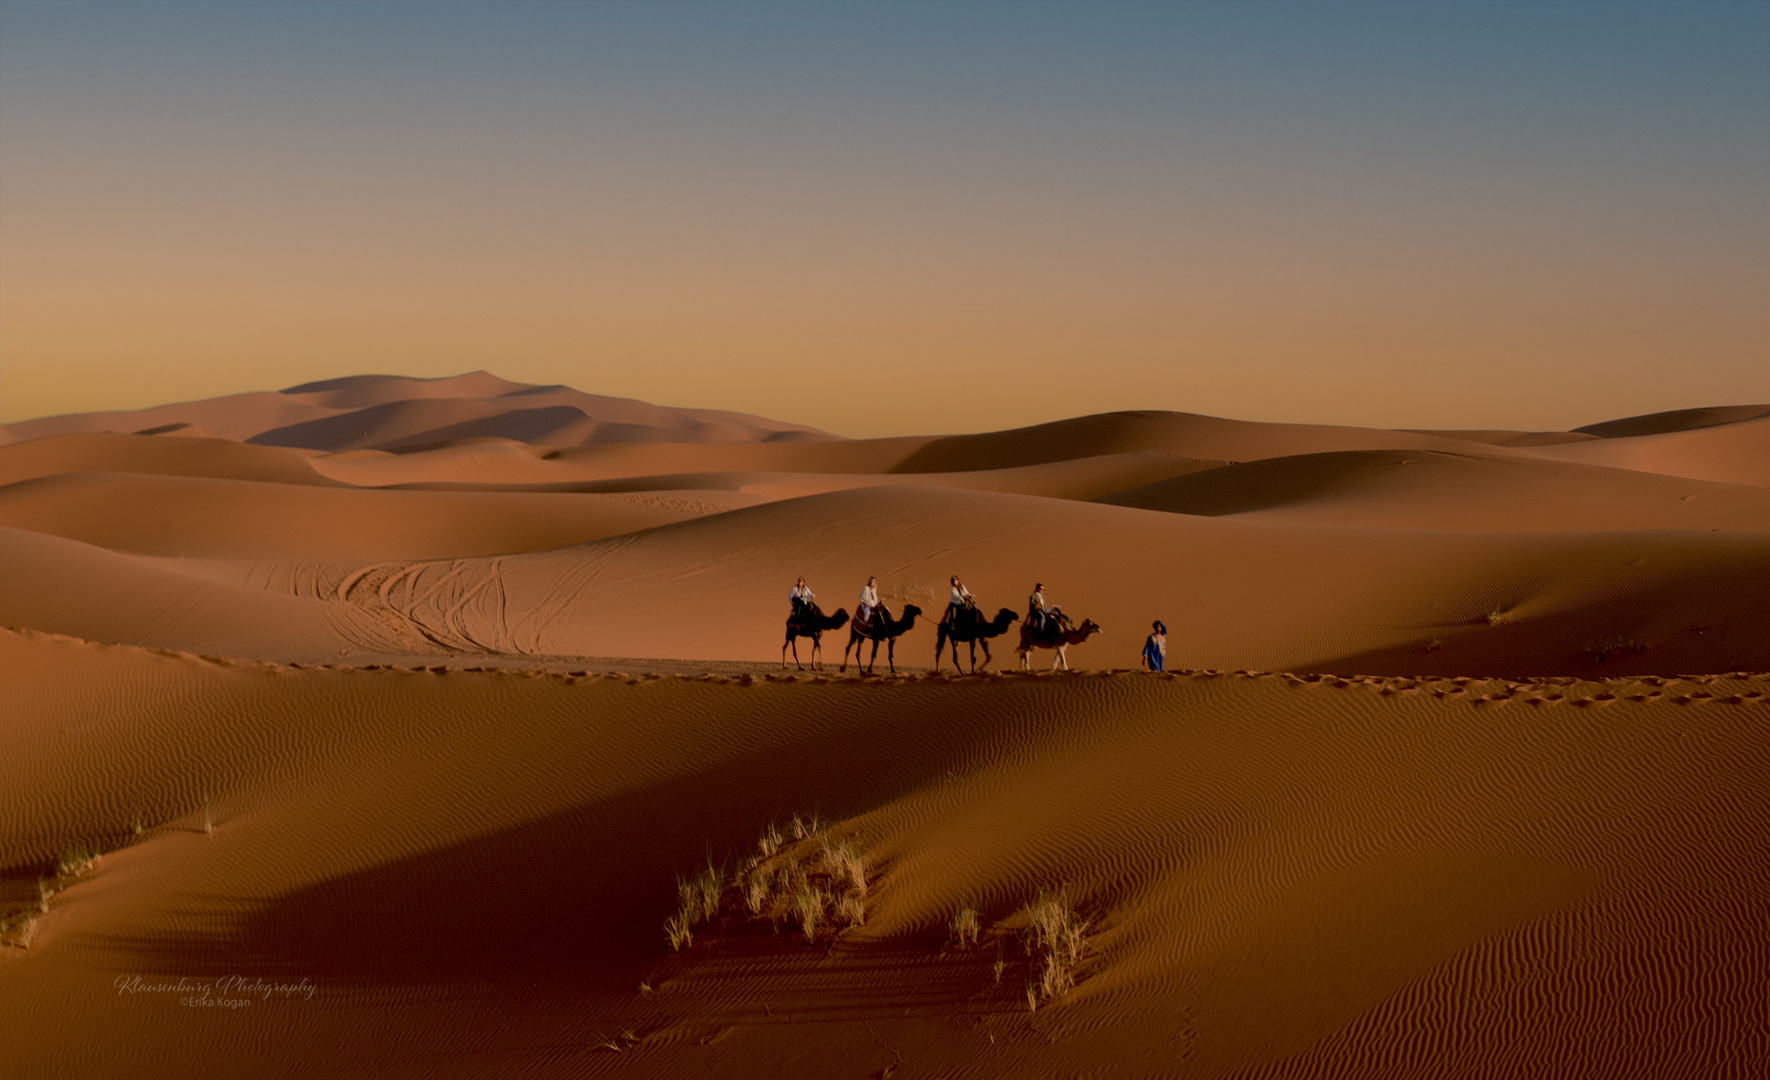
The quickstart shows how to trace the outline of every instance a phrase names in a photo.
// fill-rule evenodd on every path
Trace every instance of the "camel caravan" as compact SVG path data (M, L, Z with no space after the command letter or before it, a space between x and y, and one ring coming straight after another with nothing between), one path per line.
M935 672L941 670L943 653L950 647L954 670L964 673L959 651L960 642L968 646L971 674L979 670L977 651L982 648L984 669L991 663L990 639L1002 636L1016 622L1021 622L1017 651L1022 671L1030 669L1030 654L1039 648L1056 651L1051 670L1068 669L1066 648L1084 642L1101 627L1089 618L1076 625L1057 607L1046 604L1042 584L1035 584L1028 601L1028 614L1024 622L1014 609L1002 607L993 618L986 618L956 574L951 578L948 608L936 625ZM895 642L922 617L922 608L906 603L898 618L880 601L875 578L869 577L861 592L852 622L845 607L825 615L802 576L788 594L791 607L781 656L784 670L789 650L800 671L805 667L796 648L799 637L811 639L810 663L813 669L821 669L821 634L848 626L850 635L838 670L845 673L851 652L856 668L871 675L882 642L886 646L888 669L895 675ZM862 652L870 641L871 651L863 665Z

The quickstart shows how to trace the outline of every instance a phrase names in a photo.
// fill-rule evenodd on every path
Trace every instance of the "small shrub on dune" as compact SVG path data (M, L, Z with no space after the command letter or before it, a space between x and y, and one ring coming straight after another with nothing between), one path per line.
M865 919L865 902L862 897L851 894L838 899L834 907L836 921L852 926L864 925Z
M76 845L66 849L58 856L56 864L56 873L58 877L78 874L90 868L98 859L100 852L82 845Z
M1060 997L1075 985L1075 970L1082 957L1085 945L1085 933L1089 925L1073 908L1066 886L1054 891L1041 889L1036 898L1021 911L1029 922L1022 939L1032 961L1033 971L1029 974L1028 993L1029 1007L1035 1009L1040 1001Z
M845 882L847 888L863 898L867 890L864 857L852 839L845 839L833 845L825 843L821 856L824 870L832 879Z
M825 911L829 904L829 897L819 888L803 880L794 895L792 904L795 920L800 925L808 943L816 942L818 932L824 924Z
M665 923L665 933L673 949L680 950L692 941L693 928L728 915L753 921L768 919L778 933L781 922L797 926L810 943L829 933L864 924L867 887L865 851L851 838L833 840L823 834L824 824L815 816L794 815L788 825L789 840L773 823L758 837L758 855L745 860L731 880L710 864L693 878L678 879L679 909Z
M694 901L698 917L696 921L704 921L712 919L718 912L725 885L723 873L709 862L691 883Z
M28 949L34 935L36 914L27 912L16 912L0 918L0 943L23 949Z
M724 873L709 862L703 869L691 878L677 878L679 910L666 920L664 930L673 950L679 951L692 942L692 927L717 915L725 886Z
M957 910L950 921L951 936L961 948L969 947L977 943L981 930L981 922L980 913L973 907L966 905Z
M749 872L744 883L745 906L751 916L758 916L763 914L772 893L774 878L772 871L763 867L757 867Z
M664 925L664 931L667 939L673 951L679 951L692 943L692 933L691 926L685 921L681 913L676 913L667 918Z

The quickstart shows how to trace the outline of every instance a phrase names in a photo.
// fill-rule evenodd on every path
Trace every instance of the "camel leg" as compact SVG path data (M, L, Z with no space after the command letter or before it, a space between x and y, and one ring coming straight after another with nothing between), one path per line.
M942 653L945 646L944 633L937 630L937 641L934 662L934 672L939 673L941 666Z
M1060 662L1064 671L1068 671L1068 667L1066 657L1066 646L1059 646L1056 651L1056 657L1052 666L1052 671L1056 671Z
M786 643L783 644L782 657L782 666L784 671L786 668L786 656L789 644L792 648L794 661L796 665L800 662L797 652L796 643L796 635L788 638Z
M984 657L983 668L988 668L993 658L987 640L982 640L976 644L980 644L984 653ZM975 656L973 661L974 673L976 669Z
M895 675L894 656L895 637L887 638L888 660L888 664L891 674Z
M820 635L813 635L812 663L813 670L821 670L822 666L821 657L821 644Z

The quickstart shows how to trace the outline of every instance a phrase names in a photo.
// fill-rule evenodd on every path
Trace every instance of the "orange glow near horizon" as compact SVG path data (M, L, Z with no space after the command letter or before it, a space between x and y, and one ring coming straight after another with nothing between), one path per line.
M1052 93L1046 106L906 100L897 86L823 110L800 96L683 103L534 90L514 102L386 89L227 94L153 84L129 101L115 85L51 100L52 77L14 63L12 101L0 115L0 423L63 412L137 408L354 374L452 375L471 370L677 406L734 409L860 436L996 429L1121 408L1171 409L1247 419L1399 427L1559 429L1661 409L1770 400L1770 234L1760 148L1667 147L1663 162L1642 152L1649 132L1623 130L1570 146L1543 132L1497 133L1449 107L1423 120L1387 88L1343 88L1342 115L1306 118L1316 88L1300 80L1283 112L1135 109ZM1406 130L1383 134L1375 108Z

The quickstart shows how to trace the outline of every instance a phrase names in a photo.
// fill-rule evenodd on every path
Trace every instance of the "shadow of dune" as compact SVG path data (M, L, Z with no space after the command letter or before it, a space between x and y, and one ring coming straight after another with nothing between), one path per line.
M1741 559L1718 587L1713 568L1695 568L1625 594L1561 611L1488 625L1446 624L1422 632L1426 640L1399 646L1344 654L1296 665L1293 670L1342 675L1457 676L1517 679L1566 675L1599 680L1642 675L1671 676L1770 670L1770 634L1762 617L1759 598L1770 591L1770 556ZM1432 640L1442 638L1437 648L1426 648Z
M323 881L274 898L223 932L172 932L137 938L107 937L96 944L130 953L142 972L196 977L244 971L367 986L454 982L569 979L580 986L631 989L646 969L668 955L660 926L676 903L676 875L691 873L707 856L731 869L766 824L806 810L835 821L887 803L976 759L987 745L1002 746L1007 727L1023 723L1008 695L998 694L1004 706L968 712L919 708L940 722L921 725L907 747L901 710L887 709L855 726L745 757L454 844ZM859 691L841 708L865 711L872 695Z

